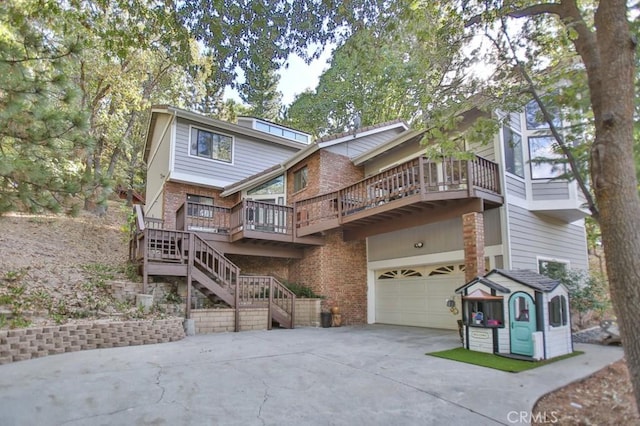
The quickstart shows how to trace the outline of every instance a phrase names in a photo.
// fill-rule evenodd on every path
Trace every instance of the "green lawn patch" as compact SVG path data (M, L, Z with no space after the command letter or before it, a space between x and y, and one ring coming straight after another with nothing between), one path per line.
M427 355L467 363L514 373L532 369L564 359L583 354L585 352L579 351L574 351L573 353L542 361L529 361L512 359L492 354L473 351L463 348L457 348L449 350L429 353L425 354Z

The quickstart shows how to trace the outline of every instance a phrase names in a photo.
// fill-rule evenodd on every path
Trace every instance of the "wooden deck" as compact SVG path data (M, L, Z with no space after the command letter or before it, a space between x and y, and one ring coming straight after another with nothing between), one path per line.
M479 211L500 206L503 202L497 164L477 156L472 160L457 160L446 157L435 162L423 156L407 162L334 192L324 194L295 203L297 236L305 236L341 226L352 240L372 235L451 218L472 211Z
M236 308L236 332L239 325L239 310L259 306L267 307L269 312L269 329L273 320L277 322L284 328L293 328L295 319L295 295L287 288L273 277L240 276L240 269L213 246L194 232L159 229L147 227L147 223L156 226L156 221L146 222L142 215L141 206L134 206L137 217L135 229L132 233L130 248L130 259L143 267L143 293L147 291L148 277L153 276L170 276L185 277L187 282L186 317L190 317L192 288L199 290L203 295L213 300L221 300L231 307Z
M497 164L478 156L470 160L459 160L448 158L432 160L424 156L406 162L336 191L320 195L296 202L290 207L257 201L245 200L230 208L187 202L176 212L176 226L178 230L197 232L205 239L222 243L230 243L228 252L234 252L233 245L244 244L243 248L256 254L273 252L273 247L282 247L282 257L299 257L292 249L323 244L322 231L338 228L343 228L350 239L364 238L371 235L443 220L472 211L480 211L500 206L503 202Z

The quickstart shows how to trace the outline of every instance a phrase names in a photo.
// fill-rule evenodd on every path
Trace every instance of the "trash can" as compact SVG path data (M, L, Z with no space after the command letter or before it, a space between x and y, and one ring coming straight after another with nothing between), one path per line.
M332 318L332 314L328 312L321 312L321 325L323 328L327 328L331 327Z

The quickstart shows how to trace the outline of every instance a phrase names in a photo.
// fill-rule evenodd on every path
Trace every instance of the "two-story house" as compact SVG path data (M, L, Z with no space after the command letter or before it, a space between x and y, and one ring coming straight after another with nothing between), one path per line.
M346 324L381 323L455 329L457 325L451 300L462 306L454 289L493 268L538 270L548 262L562 263L572 268L588 268L583 201L575 183L556 179L563 170L528 161L537 157L554 155L549 148L552 143L531 104L523 114L511 114L509 122L494 139L478 147L466 147L477 154L473 159L427 158L423 144L425 132L412 130L400 120L311 141L307 134L255 118L241 117L235 125L169 106L152 108L144 157L147 167L145 219L149 233L140 256L146 280L152 275L180 275L204 294L219 297L232 306L240 306L248 293L259 293L238 287L225 293L224 287L258 282L256 276L270 276L308 286L325 297L323 307L339 306ZM473 121L476 111L469 111L460 125Z

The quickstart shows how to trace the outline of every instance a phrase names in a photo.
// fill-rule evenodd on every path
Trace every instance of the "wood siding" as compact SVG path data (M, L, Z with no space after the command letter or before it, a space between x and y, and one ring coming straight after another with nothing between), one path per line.
M507 195L516 197L526 199L526 187L525 182L514 177L506 173L505 179L507 191Z
M373 159L365 164L365 176L370 176L378 173L382 170L387 168L394 164L402 162L411 157L416 157L425 152L425 148L418 142L407 142L393 150Z
M218 132L233 137L233 154L232 163L228 163L201 158L189 155L191 125L207 130L216 131L215 129L193 123L179 118L177 125L175 147L174 171L181 174L188 174L197 180L199 178L212 179L223 185L230 184L262 171L274 165L282 162L296 153L296 149L248 138L244 135L223 131Z
M555 182L532 182L532 194L533 200L565 200L570 198L569 190L569 182L565 181L559 181Z
M460 217L449 220L373 236L368 238L368 261L374 261L385 260L420 255L441 253L463 249L463 242L462 221ZM485 246L497 245L501 243L500 219L499 208L484 212ZM425 245L419 249L414 248L414 242L422 241Z
M163 137L161 132L165 129L172 117L168 115L159 115L156 124L151 146L150 156L148 160L147 171L146 198L145 215L154 218L163 218L163 198L161 190L169 173L170 167L170 157L172 128L170 125Z
M535 214L529 211L509 204L508 215L510 229L511 269L530 269L537 271L538 266L537 261L538 256L551 259L566 260L570 262L570 267L574 269L587 269L587 252L585 230L581 223L565 223L557 219Z
M386 142L391 140L404 130L400 128L395 128L363 137L360 137L356 134L352 140L348 140L332 146L329 146L325 149L330 152L348 157L352 159L372 149L377 147ZM327 141L326 143L331 143L331 141Z

